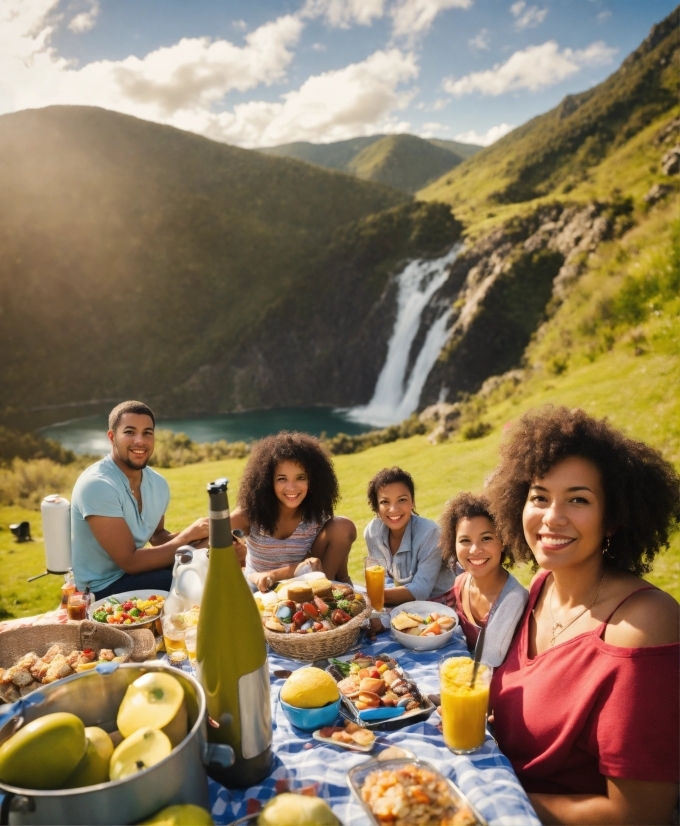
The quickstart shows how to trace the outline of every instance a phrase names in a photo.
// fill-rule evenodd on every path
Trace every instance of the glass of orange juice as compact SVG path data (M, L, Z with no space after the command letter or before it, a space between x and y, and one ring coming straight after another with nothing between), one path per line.
M439 665L442 725L444 740L449 749L458 754L467 754L475 751L483 745L486 735L486 719L488 708L491 670L485 666L480 664L474 687L470 686L473 668L473 660L469 657L447 657L441 659Z
M385 569L381 561L370 557L365 557L365 577L367 594L372 606L375 611L380 612L384 611Z

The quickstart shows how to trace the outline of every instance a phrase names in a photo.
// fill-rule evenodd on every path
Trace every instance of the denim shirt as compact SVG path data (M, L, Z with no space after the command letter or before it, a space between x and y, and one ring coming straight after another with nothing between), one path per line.
M454 586L455 574L443 561L439 545L440 531L437 523L432 520L413 514L406 527L399 549L393 556L389 547L389 527L378 517L374 518L365 529L364 534L369 556L380 559L396 586L404 586L411 592L414 600L427 600L432 597L437 597L449 591Z

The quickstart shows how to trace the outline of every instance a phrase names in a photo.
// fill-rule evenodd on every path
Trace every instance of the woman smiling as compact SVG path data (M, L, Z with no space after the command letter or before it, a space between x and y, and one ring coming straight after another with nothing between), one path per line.
M390 605L396 605L415 600L427 600L434 599L448 592L453 585L454 574L443 561L439 547L439 528L436 522L417 515L415 511L415 489L413 480L410 474L398 467L381 469L369 482L367 495L369 504L376 516L367 526L364 533L369 555L382 561L386 571L393 579L396 586L385 590L385 602Z
M500 535L518 560L534 560L543 569L533 580L527 611L505 662L494 674L491 695L498 744L511 761L543 823L670 823L677 796L679 766L678 719L679 683L678 604L672 597L641 579L680 518L680 480L675 470L657 452L577 410L550 408L522 417L501 451L501 462L487 486Z
M338 484L331 460L319 440L308 434L284 432L260 440L254 445L239 488L238 506L231 516L232 528L243 530L246 535L245 573L252 586L264 592L270 589L276 582L313 570L323 571L330 580L349 581L347 561L356 533L354 523L333 513L339 494Z

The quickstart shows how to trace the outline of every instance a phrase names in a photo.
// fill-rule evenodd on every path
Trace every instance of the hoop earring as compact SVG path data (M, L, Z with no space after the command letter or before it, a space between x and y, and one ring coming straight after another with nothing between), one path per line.
M611 559L615 559L613 555L610 551L611 537L608 535L606 535L604 545L602 549L602 555L607 557Z

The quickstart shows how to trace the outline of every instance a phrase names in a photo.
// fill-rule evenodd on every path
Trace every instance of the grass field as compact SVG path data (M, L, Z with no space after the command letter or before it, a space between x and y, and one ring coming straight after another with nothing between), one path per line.
M380 446L358 454L336 457L335 463L343 496L338 511L356 522L360 534L350 556L350 572L359 582L366 549L361 533L372 516L366 500L366 484L374 473L383 467L398 464L411 472L416 482L417 509L424 516L437 520L447 499L461 490L479 490L495 464L503 423L517 417L523 410L548 402L579 406L598 416L608 414L614 423L633 436L644 439L660 447L666 433L664 422L678 422L677 411L667 409L670 404L678 405L677 394L668 394L668 388L680 386L680 362L664 355L635 357L621 348L591 364L572 371L560 381L559 393L549 382L540 383L516 405L512 397L490 409L485 417L495 428L486 438L470 441L451 441L433 446L424 435ZM44 569L40 512L11 508L0 508L0 561L3 573L0 601L0 619L31 615L56 607L60 584L59 577L46 577L32 583L26 583L26 578ZM170 484L172 499L165 524L172 530L179 529L207 511L206 483L223 475L230 479L232 507L246 459L228 459L161 471ZM670 549L661 555L648 579L680 599L680 532L673 536ZM35 542L16 544L8 529L8 524L25 519L30 520ZM516 572L522 581L528 582L532 572L526 567ZM659 416L649 417L649 409L658 409Z

